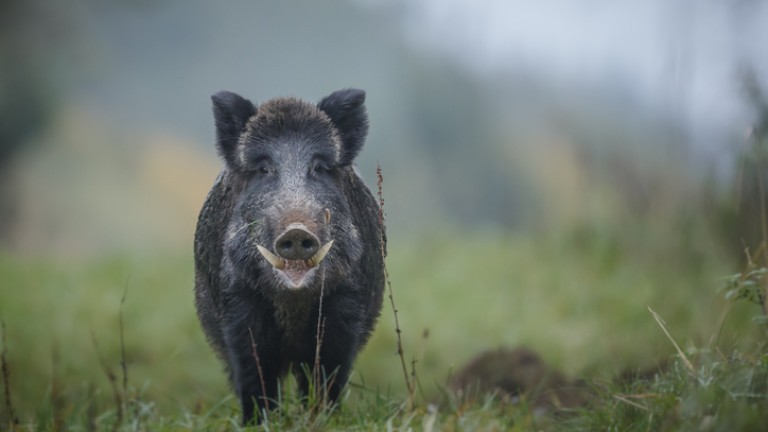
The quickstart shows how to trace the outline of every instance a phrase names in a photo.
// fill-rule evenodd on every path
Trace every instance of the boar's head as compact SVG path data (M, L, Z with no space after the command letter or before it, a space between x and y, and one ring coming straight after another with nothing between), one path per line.
M349 192L345 187L345 176L353 175L353 161L363 145L368 128L364 91L348 89L336 92L324 98L316 105L294 98L277 98L256 106L248 100L232 92L219 92L212 97L217 136L217 149L227 165L223 175L227 176L235 197L228 224L224 248L234 271L247 278L251 277L278 287L296 289L316 286L321 270L325 277L342 278L361 256L363 246L349 206Z

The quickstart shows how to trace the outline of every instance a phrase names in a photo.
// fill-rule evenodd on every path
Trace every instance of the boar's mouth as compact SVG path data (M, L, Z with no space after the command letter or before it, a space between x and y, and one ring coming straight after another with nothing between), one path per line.
M264 258L276 271L280 275L289 282L292 288L299 288L304 285L306 281L309 281L311 276L319 265L324 259L335 241L331 240L325 244L310 258L306 260L290 260L282 258L274 254L264 247L260 245L256 245L257 249Z

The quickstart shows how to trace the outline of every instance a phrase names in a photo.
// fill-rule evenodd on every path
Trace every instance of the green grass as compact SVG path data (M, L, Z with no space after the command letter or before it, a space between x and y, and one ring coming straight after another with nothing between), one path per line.
M706 236L684 238L670 235L676 227L632 230L584 227L564 232L514 234L492 230L470 233L445 232L410 240L392 239L388 261L409 369L413 358L420 386L413 409L405 409L406 391L396 348L392 312L387 302L372 340L360 356L339 412L331 414L304 409L287 384L282 409L270 415L270 430L622 430L760 430L761 413L768 412L768 357L760 341L765 339L764 327L750 320L760 309L741 299L730 305L718 288L735 269ZM191 256L115 256L66 262L0 254L0 315L5 324L5 343L12 401L23 430L111 429L122 406L121 430L238 430L238 402L230 395L222 368L205 342L194 312ZM594 396L591 405L565 414L541 416L523 400L513 404L501 397L482 397L470 403L454 400L445 391L449 376L477 353L500 346L527 345L569 377L585 377ZM647 366L671 358L670 367L653 378L619 383L613 380L622 371ZM689 369L648 310L649 306L664 319L667 329L693 367ZM122 312L128 387L122 384L120 327ZM0 428L10 424L3 398ZM722 329L719 317L728 310ZM116 393L108 375L115 375Z

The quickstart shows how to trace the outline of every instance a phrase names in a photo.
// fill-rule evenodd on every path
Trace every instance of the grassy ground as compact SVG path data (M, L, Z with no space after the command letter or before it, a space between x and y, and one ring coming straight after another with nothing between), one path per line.
M392 240L388 260L409 368L413 360L420 385L410 410L396 347L391 307L386 306L373 338L359 358L339 414L302 409L287 385L282 409L271 416L268 429L443 430L762 430L762 413L768 412L768 357L763 346L764 328L751 320L761 309L745 300L724 299L722 276L738 271L705 236L668 236L677 228L627 231L583 227L558 234L513 234L491 231L454 236L426 235L416 240ZM193 309L191 256L113 256L78 262L24 258L0 253L0 316L4 322L7 387L21 430L109 430L119 421L122 430L238 430L238 405L227 388L222 369L204 340ZM526 345L570 378L584 377L593 401L589 406L554 415L542 414L523 397L514 403L498 395L460 402L444 392L450 375L475 354L494 347ZM668 359L669 366L659 373L619 382L615 378L623 371L643 368ZM12 422L3 396L0 430ZM121 354L120 314L122 314L125 355ZM657 311L669 336L648 310ZM126 382L121 362L125 358Z

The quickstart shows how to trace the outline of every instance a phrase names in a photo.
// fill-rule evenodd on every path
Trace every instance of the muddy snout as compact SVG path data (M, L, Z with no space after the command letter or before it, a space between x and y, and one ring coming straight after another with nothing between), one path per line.
M318 251L320 247L320 242L316 235L312 233L302 224L290 224L287 228L275 241L275 252L282 258L288 260L308 260L314 256Z
M279 279L284 281L285 285L292 288L299 288L310 283L317 268L327 255L333 244L333 239L321 245L320 239L304 223L291 223L277 237L273 245L274 253L264 246L256 244L256 248L262 256L274 269Z

